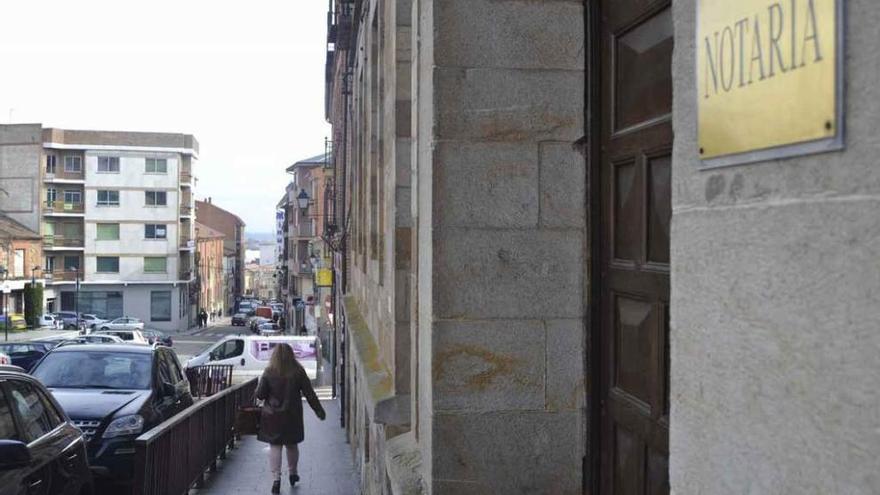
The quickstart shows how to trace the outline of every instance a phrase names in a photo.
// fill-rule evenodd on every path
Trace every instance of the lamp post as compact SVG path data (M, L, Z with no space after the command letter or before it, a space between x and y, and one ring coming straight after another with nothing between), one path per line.
M68 270L75 271L75 302L76 324L76 328L79 332L80 328L80 320L79 303L80 281L80 270L79 266L71 268L68 268Z
M2 303L2 307L5 325L4 332L5 341L8 341L9 321L9 316L7 310L7 295L8 293L6 285L6 280L8 271L4 266L0 266L0 278L1 276L3 281L2 286L2 292L3 296Z
M33 298L33 292L36 286L35 277L35 271L40 270L40 266L33 266L31 270L31 276L32 274L31 283L31 298ZM31 327L36 330L37 327L37 315L33 307L32 310L32 316Z

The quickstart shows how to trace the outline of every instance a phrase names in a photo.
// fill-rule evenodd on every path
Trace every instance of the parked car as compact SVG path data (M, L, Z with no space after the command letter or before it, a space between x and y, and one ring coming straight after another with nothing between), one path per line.
M313 336L273 336L240 335L225 337L210 347L204 352L188 360L186 364L186 368L209 364L228 364L234 366L233 376L237 378L248 378L261 375L268 363L272 351L276 345L286 344L292 347L297 358L304 368L310 378L315 379L318 371L318 354L319 343L317 338Z
M115 336L127 343L148 345L150 343L145 336L138 330L130 330L121 329L117 330L102 330L95 332L89 335L108 335Z
M152 329L146 329L141 331L142 335L146 338L149 344L154 344L163 345L169 347L173 347L173 341L171 337L158 330Z
M271 307L267 306L260 306L255 309L255 315L271 320L273 315L273 311Z
M86 443L83 434L68 418L58 403L39 381L23 373L21 369L13 366L0 366L0 495L47 494L93 494L93 480L87 461Z
M0 330L5 330L6 326L7 318L9 322L8 328L11 330L23 330L27 328L27 323L23 315L19 314L10 314L6 315L0 315Z
M89 462L98 481L130 486L134 475L134 441L136 437L193 404L189 385L174 352L162 346L144 346L93 344L58 346L43 358L32 371L32 375L44 383L87 439Z
M248 319L248 327L252 333L259 334L259 326L267 322L271 322L271 320L267 318L259 316L254 316Z
M10 343L0 343L0 353L6 354L10 360L10 364L20 367L26 371L30 370L39 359L48 352L47 346L41 344L28 342L14 342Z
M124 344L125 341L114 335L103 335L94 333L86 335L79 336L61 341L58 345L85 344L89 343L94 344Z
M240 313L235 313L232 317L231 322L232 326L246 326L247 320L247 315L243 313L239 312Z
M276 335L280 334L280 326L276 323L270 321L262 323L258 326L258 331L259 335L265 336L272 335Z
M0 353L0 365L11 365L11 357L4 353Z
M98 328L102 330L141 330L145 327L143 321L133 317L126 317L124 316L101 324Z
M55 315L49 314L43 314L38 319L38 326L42 328L57 329L61 328L62 325L60 319L56 319Z
M102 324L107 322L109 320L102 319L93 314L81 314L80 319L81 323L84 323L87 328L95 329Z
M59 311L54 314L56 318L60 318L62 322L62 327L66 329L77 329L77 313L72 311Z

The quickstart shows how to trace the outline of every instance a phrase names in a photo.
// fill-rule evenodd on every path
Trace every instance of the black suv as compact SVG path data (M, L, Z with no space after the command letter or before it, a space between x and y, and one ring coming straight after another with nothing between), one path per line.
M22 369L14 366L0 366L0 495L45 495L49 494L84 495L93 493L92 478L87 462L87 454L83 434L70 422L61 408L38 381L24 373Z
M134 440L141 434L193 404L189 385L175 354L168 348L118 344L81 344L55 347L32 369L32 375L43 382L73 421L86 435L89 461L98 482L131 485L134 475Z

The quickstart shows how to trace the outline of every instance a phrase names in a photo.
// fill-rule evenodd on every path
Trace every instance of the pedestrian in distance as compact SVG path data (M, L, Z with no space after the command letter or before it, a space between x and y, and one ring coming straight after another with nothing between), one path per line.
M260 379L255 395L257 399L264 401L262 406L258 440L270 444L269 457L269 465L273 478L271 493L280 494L282 450L286 451L290 486L299 481L298 468L299 451L297 445L304 440L303 407L303 395L318 418L323 421L327 415L316 395L306 371L297 360L291 347L285 344L276 345L268 365Z

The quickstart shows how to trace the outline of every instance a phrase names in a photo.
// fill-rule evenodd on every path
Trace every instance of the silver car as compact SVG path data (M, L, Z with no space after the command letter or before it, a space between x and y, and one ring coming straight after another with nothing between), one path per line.
M144 322L136 318L124 316L110 321L102 323L97 327L101 330L142 330L144 327Z

